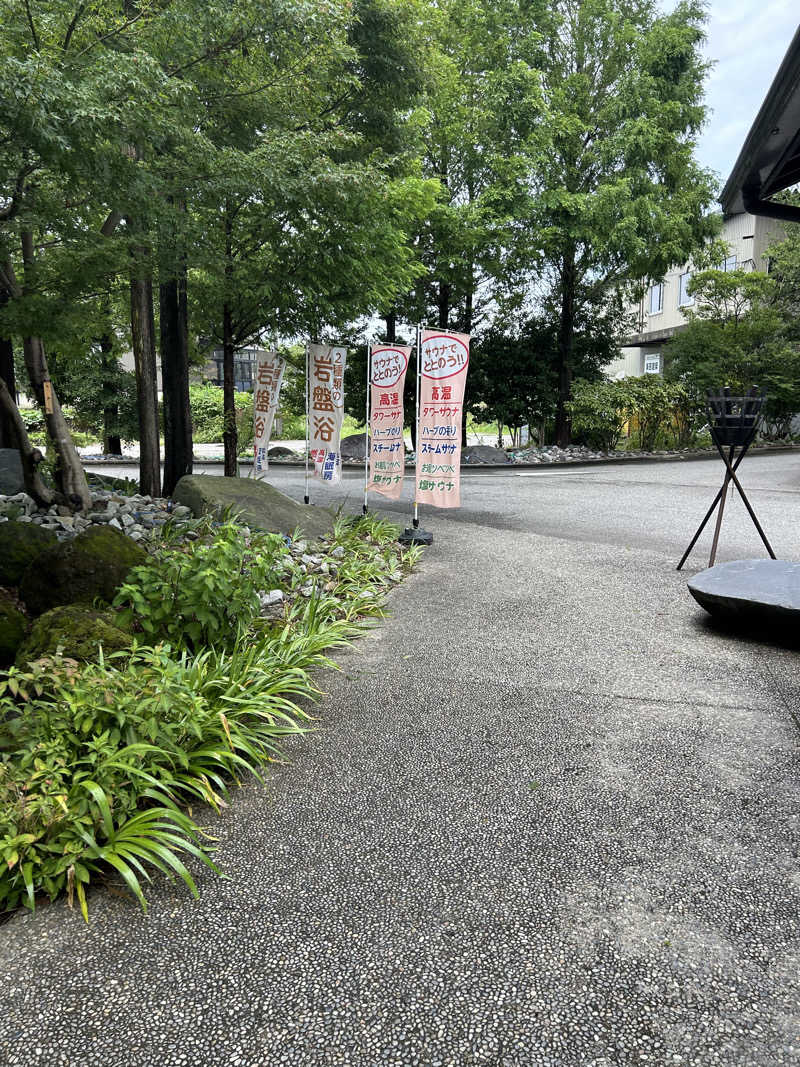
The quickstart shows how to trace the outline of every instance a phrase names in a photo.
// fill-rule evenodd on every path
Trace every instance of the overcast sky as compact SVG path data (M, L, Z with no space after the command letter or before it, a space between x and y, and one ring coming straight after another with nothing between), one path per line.
M710 0L706 57L715 63L707 82L707 103L711 111L707 126L699 142L698 157L701 164L717 171L722 183L727 180L745 139L800 21L799 0Z

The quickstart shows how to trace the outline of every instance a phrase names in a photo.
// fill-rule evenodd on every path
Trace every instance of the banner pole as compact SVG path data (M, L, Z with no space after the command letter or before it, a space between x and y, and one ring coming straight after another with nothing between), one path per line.
M368 511L369 460L370 427L371 411L371 345L368 340L366 347L366 363L367 367L366 378L366 411L365 434L365 461L364 484L364 498L362 508L362 512L365 516Z
M310 350L307 343L306 348L305 387L305 427L306 431L305 452L305 477L304 502L307 506L310 502L309 493L309 390L309 368Z
M416 455L413 516L412 526L415 530L419 528L419 508L416 494L419 481L419 469L421 452L420 445L420 398L421 376L421 327L418 323L417 329L416 346L416 390L415 413L415 449Z

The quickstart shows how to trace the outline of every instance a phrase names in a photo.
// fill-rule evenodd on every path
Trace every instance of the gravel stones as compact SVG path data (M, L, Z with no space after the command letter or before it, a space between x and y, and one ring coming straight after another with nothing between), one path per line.
M275 604L282 603L285 599L285 595L282 589L273 589L260 595L260 600L262 607L270 606Z
M24 492L7 497L0 496L0 532L9 520L24 524L29 530L31 524L55 536L60 541L67 540L89 527L110 525L136 542L149 541L170 520L179 526L186 525L187 532L191 529L192 515L190 510L180 506L169 513L167 499L136 494L129 497L101 490L92 494L92 508L87 514L75 513L62 505L40 508ZM0 569L3 554L0 550Z

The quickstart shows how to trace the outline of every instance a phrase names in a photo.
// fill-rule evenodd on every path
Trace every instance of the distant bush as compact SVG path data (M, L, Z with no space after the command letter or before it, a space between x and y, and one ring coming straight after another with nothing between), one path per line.
M687 447L692 441L697 427L697 413L682 383L665 381L660 375L649 374L644 376L594 382L577 380L573 383L572 398L568 406L575 436L581 438L591 447L610 452L616 449L626 429L638 448L644 451L652 451L658 447Z
M611 452L615 450L623 434L628 417L624 394L619 387L620 383L605 380L596 382L578 379L573 383L571 401L566 405L572 421L573 434L583 440L587 446L602 451Z
M190 385L190 404L192 419L194 441L202 444L222 442L223 438L223 391L221 387L208 383ZM253 421L253 394L248 392L236 392L235 397L236 419L239 451L245 451L252 446L254 434Z

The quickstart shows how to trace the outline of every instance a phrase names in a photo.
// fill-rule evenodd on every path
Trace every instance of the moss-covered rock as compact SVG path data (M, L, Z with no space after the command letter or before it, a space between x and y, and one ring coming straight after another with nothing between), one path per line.
M84 603L93 604L96 600L111 602L132 567L147 562L146 552L123 533L107 525L94 525L71 540L62 542L52 549L42 554L25 572L20 583L20 595L31 615L40 615L52 608L67 604Z
M24 523L9 521L0 523L0 585L8 586L17 585L28 567L38 559L42 554L58 545L56 534L30 522Z
M4 667L13 663L16 654L25 637L27 626L27 620L11 598L0 589L0 667Z
M82 604L55 607L39 617L34 623L29 637L18 648L16 658L17 666L24 668L30 661L55 654L60 646L65 656L81 661L95 661L98 657L98 647L102 646L104 655L130 648L132 636L116 625L117 616L113 611L102 612Z
M334 520L333 512L329 508L300 504L263 481L241 478L227 478L205 475L187 475L180 479L173 494L175 501L190 508L195 516L219 513L229 508L244 522L252 527L291 536L297 528L308 538L322 537L330 531Z

